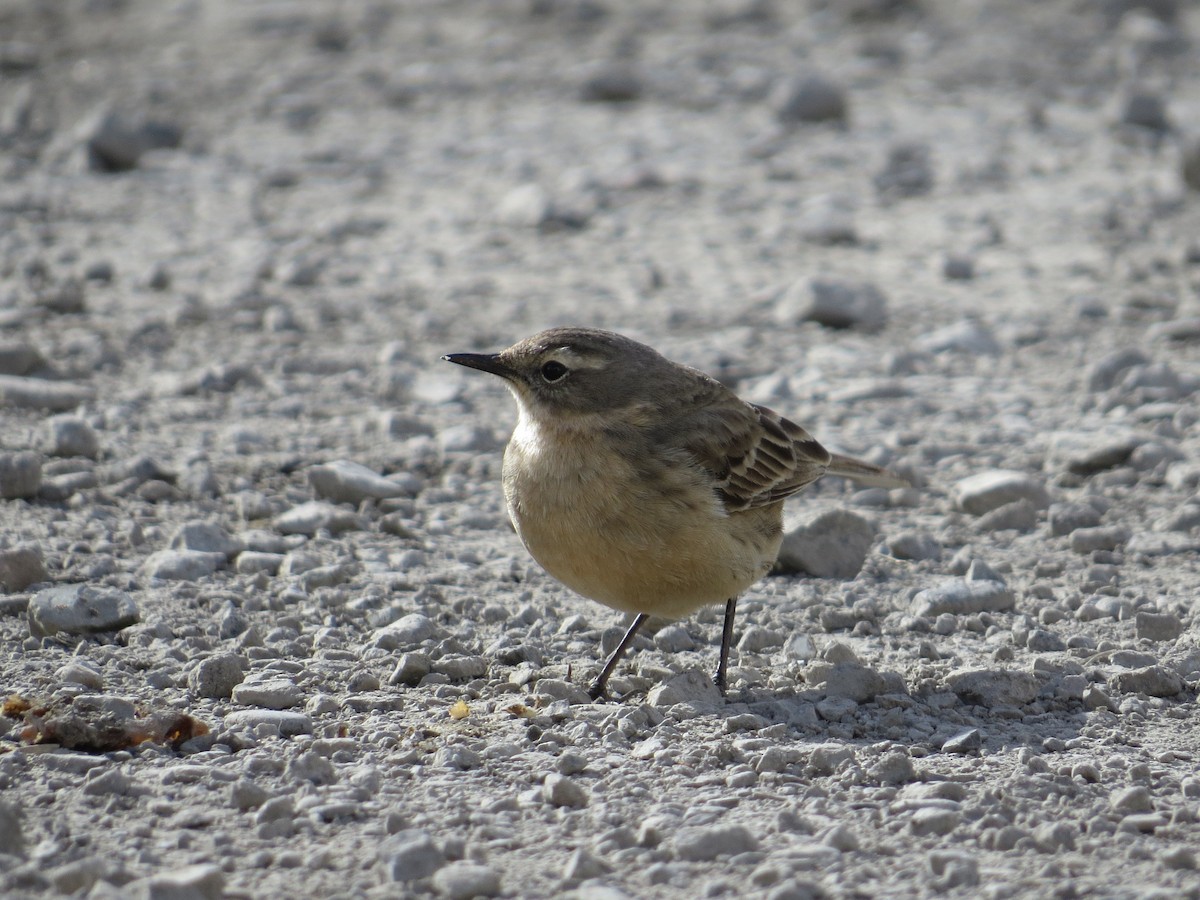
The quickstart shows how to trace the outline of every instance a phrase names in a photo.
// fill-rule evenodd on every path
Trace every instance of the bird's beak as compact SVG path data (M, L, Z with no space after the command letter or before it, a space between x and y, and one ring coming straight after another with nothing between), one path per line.
M455 353L442 356L441 359L460 365L494 374L509 379L514 374L511 368L504 363L498 354Z

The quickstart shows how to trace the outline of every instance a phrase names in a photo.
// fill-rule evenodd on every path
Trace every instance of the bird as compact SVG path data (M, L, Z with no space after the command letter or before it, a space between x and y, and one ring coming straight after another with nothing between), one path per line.
M584 327L560 327L541 331L497 353L450 353L441 359L500 377L517 402L517 422L503 455L502 482L509 518L528 552L550 575L580 595L635 617L587 691L592 700L606 699L609 678L650 615L679 620L706 605L725 603L723 630L714 683L724 693L738 597L773 567L783 538L783 502L824 475L844 476L871 486L898 488L909 482L876 465L829 451L802 427L766 407L741 399L733 390L699 370L667 359L648 345L610 331Z

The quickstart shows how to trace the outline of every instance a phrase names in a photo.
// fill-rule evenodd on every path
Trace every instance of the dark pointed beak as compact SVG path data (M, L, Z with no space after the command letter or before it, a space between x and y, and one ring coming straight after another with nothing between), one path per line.
M512 376L513 372L501 359L499 354L454 353L442 356L442 359L456 364L494 374L507 378Z

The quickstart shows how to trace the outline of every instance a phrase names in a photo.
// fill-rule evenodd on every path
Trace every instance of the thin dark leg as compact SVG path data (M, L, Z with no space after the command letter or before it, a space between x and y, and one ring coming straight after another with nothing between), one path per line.
M722 694L726 692L727 682L726 673L730 649L732 645L736 610L737 597L727 599L718 666L713 681Z
M607 696L606 689L607 681L626 651L641 627L650 616L646 614L639 614L628 629L618 645L610 655L600 673L589 689L589 695L594 701Z

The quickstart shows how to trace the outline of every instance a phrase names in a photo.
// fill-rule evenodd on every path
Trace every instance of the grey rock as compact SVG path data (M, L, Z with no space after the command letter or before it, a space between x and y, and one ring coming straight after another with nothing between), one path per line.
M846 120L848 106L846 92L837 84L819 75L809 75L795 78L786 83L777 91L774 103L775 113L780 122L788 125L827 122L841 123Z
M152 554L143 562L142 571L147 578L169 581L197 581L212 574L225 565L227 559L225 554L201 551L165 549Z
M991 581L1001 584L1006 584L1005 579L995 570L984 561L980 559L971 559L964 576L967 582Z
M21 858L25 857L25 847L22 821L23 815L20 807L7 800L0 799L0 854Z
M232 558L241 552L244 548L241 542L235 538L222 526L216 522L190 521L179 526L170 538L169 549L186 550L220 554L225 557Z
M270 795L264 787L246 777L242 777L232 784L230 790L230 802L232 806L240 811L256 810L270 799Z
M654 636L654 642L656 647L664 652L674 653L694 649L696 644L686 628L678 624L673 623L661 629Z
M954 502L958 508L973 515L979 516L1020 500L1026 500L1037 509L1046 509L1050 504L1049 494L1040 480L1022 473L1004 470L987 470L960 480L954 487Z
M911 759L906 753L899 751L886 753L869 771L871 778L885 785L894 785L907 784L917 780L918 776Z
M307 714L280 710L258 709L233 711L224 716L225 727L254 729L261 725L277 729L282 736L292 736L312 733L312 720Z
M299 534L311 536L322 530L336 534L347 531L362 530L364 526L362 519L357 515L347 510L343 510L329 503L321 501L311 501L296 506L276 516L273 521L273 527L282 534Z
M408 882L430 877L446 863L445 856L428 832L421 830L403 830L391 835L383 841L377 852L387 880L393 882Z
M911 831L917 836L934 835L948 835L958 826L962 819L962 814L958 810L939 807L922 807L915 810L909 822Z
M1159 95L1145 90L1135 90L1124 99L1121 115L1122 124L1143 128L1155 132L1166 132L1170 127L1165 100Z
M778 557L777 568L784 573L805 573L818 577L852 579L858 574L874 541L875 528L866 518L844 509L835 509L813 513L785 535Z
M465 771L478 768L483 762L483 757L478 753L462 745L450 745L439 749L434 755L434 765L438 767Z
M994 509L980 516L975 524L980 531L1016 530L1022 532L1032 531L1037 526L1038 510L1029 500L1023 498Z
M0 340L0 375L26 375L38 369L46 367L47 363L43 356L33 347L22 341Z
M975 669L951 673L946 679L947 687L966 702L986 707L1009 706L1021 706L1031 701L1037 696L1040 686L1036 676L1026 672L1006 670Z
M563 872L563 880L568 883L577 883L585 879L597 878L612 871L612 867L602 859L579 847L571 856ZM586 890L588 897L593 896L589 886ZM580 892L576 891L577 898ZM599 900L599 896L594 899Z
M1141 668L1115 672L1109 679L1109 686L1116 691L1124 693L1144 694L1155 697L1172 697L1182 693L1186 686L1184 680L1178 673L1159 665L1152 665Z
M487 674L488 665L485 657L474 655L448 655L439 658L432 663L432 669L454 681L466 681L482 677Z
M753 834L744 826L736 824L728 825L696 826L680 828L673 840L675 852L680 859L691 862L705 862L742 853L756 851L760 844Z
M89 165L95 171L109 173L126 171L136 168L142 156L151 150L177 148L181 145L183 130L177 123L109 110L100 114L84 125L83 130Z
M1145 442L1147 438L1134 433L1081 434L1077 432L1058 432L1051 436L1049 455L1051 464L1058 466L1075 475L1088 476L1126 463L1138 446Z
M781 633L756 625L750 625L744 632L737 645L739 650L749 653L760 653L768 649L778 647L783 644L784 639Z
M943 743L941 748L943 752L964 755L970 755L978 752L983 746L982 736L978 728L971 728L957 733L949 738Z
M1026 648L1034 653L1059 652L1066 650L1066 643L1060 636L1044 629L1032 629L1026 639Z
M495 870L488 866L465 861L457 861L440 868L432 877L433 890L440 896L453 900L468 900L479 897L494 897L501 893L502 885L500 876Z
M705 705L720 703L721 695L709 676L698 670L690 669L650 689L647 699L650 706L663 708L682 703L688 703Z
M43 444L46 453L51 456L60 457L82 457L94 459L99 455L99 442L96 432L86 420L72 415L60 415L49 418L45 423L45 436Z
M74 894L91 896L91 888L100 880L113 877L113 868L107 859L99 856L88 856L53 868L49 874L50 881L59 893L67 895Z
M0 550L0 592L6 593L23 591L31 585L46 581L48 577L43 561L41 550L37 546L24 545Z
M553 219L554 209L550 196L541 186L533 183L527 183L511 189L501 200L496 209L495 215L498 223L518 228L539 228L549 223Z
M168 871L158 872L147 877L130 882L123 887L124 895L132 900L221 900L225 895L225 876L220 866L213 864L195 864Z
M10 453L0 453L0 499L22 499L36 496L42 481L42 466L39 456L33 452L23 451Z
M1138 611L1135 618L1136 633L1138 638L1157 642L1175 640L1183 633L1183 624L1177 615L1170 613L1160 613L1145 611Z
M930 148L925 143L901 142L889 147L887 160L882 170L876 174L873 180L877 193L886 200L894 200L927 194L933 189L934 173Z
M921 336L915 342L915 346L924 353L938 354L957 353L990 356L999 355L1003 349L990 328L976 319L966 319L959 322L944 326Z
M416 647L428 640L443 637L446 632L429 618L418 613L411 613L376 631L374 639L375 646L388 650L404 650Z
M432 669L430 658L426 654L418 652L409 652L401 655L389 679L389 684L398 685L416 686Z
M222 699L231 698L234 689L243 681L244 672L241 658L234 654L222 653L202 659L189 676L189 688L201 697Z
M300 706L303 702L303 693L296 683L287 677L256 672L249 675L232 689L231 694L234 703L274 710L284 710Z
M1142 785L1135 785L1124 788L1113 793L1110 798L1110 806L1115 813L1126 814L1152 812L1154 808L1153 798L1148 788Z
M808 762L808 769L815 775L824 776L833 774L843 766L855 760L855 752L853 747L836 743L825 743L812 748Z
M589 802L589 796L587 790L575 780L567 776L556 773L550 773L543 782L542 795L546 802L558 807L582 808L587 806Z
M975 274L975 261L973 257L961 254L948 254L944 260L942 269L943 275L947 280L956 280L963 281L973 279Z
M887 540L887 546L891 555L898 559L918 561L936 559L940 558L942 551L941 545L932 536L918 532L906 531L895 535Z
M124 592L116 589L95 587L89 585L75 584L49 588L38 593L30 601L27 614L31 634L37 638L58 633L85 634L120 630L139 621L138 609L132 598Z
M318 497L340 503L358 504L367 499L383 499L410 495L405 487L360 464L347 460L337 460L326 464L311 467L308 471L308 478Z
M95 399L95 391L89 386L62 381L50 381L36 378L6 375L0 375L0 407L9 406L27 409L43 409L55 411L70 411Z
M1012 609L1015 604L1015 594L1001 581L971 581L964 579L951 579L938 586L920 591L913 597L912 604L913 615L931 617L943 614L965 615L983 612L996 612Z
M1071 548L1074 552L1082 554L1090 554L1100 550L1109 551L1114 550L1126 543L1131 536L1129 530L1120 526L1096 526L1087 528L1078 528L1071 533L1070 542Z
M642 81L638 74L627 64L609 63L588 75L580 90L580 99L586 102L623 103L635 101L642 95L643 87Z
M936 889L942 893L958 888L976 887L980 881L978 862L970 853L951 850L935 850L930 853L927 859L931 872L934 876Z
M338 780L336 771L332 762L317 752L310 750L301 754L289 761L285 770L288 778L295 781L307 782L316 785L328 785L335 784Z
M882 675L873 669L855 662L843 662L835 664L826 676L825 689L828 696L849 698L858 703L864 703L873 700L878 694L886 692L888 688L887 682Z
M1090 391L1097 392L1109 390L1117 384L1126 371L1136 366L1148 364L1151 360L1138 348L1124 348L1108 354L1092 365L1088 371L1087 386Z
M888 318L886 295L871 282L826 278L797 281L782 294L775 307L775 318L782 324L792 324L798 321L813 321L830 328L841 329L855 329L867 332L878 332L886 326Z
M83 793L94 796L111 795L123 796L129 793L133 785L133 780L126 772L118 768L105 769L97 766L88 772L87 780L83 788Z
M1052 534L1056 536L1064 536L1082 528L1091 528L1099 525L1101 520L1101 513L1093 506L1086 503L1055 503L1050 506L1048 514L1048 521Z
M1079 829L1070 823L1061 821L1044 823L1035 828L1031 837L1034 844L1042 853L1056 853L1066 850L1074 849Z
M284 554L252 551L243 551L237 555L234 564L235 571L239 574L250 575L262 572L272 576L278 574L279 570L285 559Z

